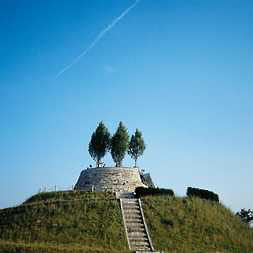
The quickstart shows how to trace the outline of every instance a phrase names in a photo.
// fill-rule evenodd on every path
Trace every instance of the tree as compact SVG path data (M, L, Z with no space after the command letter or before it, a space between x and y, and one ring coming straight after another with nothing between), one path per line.
M137 160L143 153L145 149L145 145L144 140L142 136L142 133L137 129L136 128L135 134L131 136L131 139L129 145L128 153L135 162L135 166L136 168Z
M250 209L247 210L243 208L242 210L241 208L241 211L236 213L236 215L240 217L242 221L249 225L250 225L250 224L253 220L253 211Z
M111 154L113 159L116 164L116 167L121 167L122 165L122 161L124 158L125 154L127 151L129 143L129 137L127 129L123 124L124 123L120 122L116 132L113 136L111 140Z
M108 130L102 121L101 121L96 129L96 131L92 133L91 139L89 145L89 152L92 158L92 159L96 161L96 166L99 167L100 162L101 164L101 159L105 156L106 152L110 150L110 134L108 131Z

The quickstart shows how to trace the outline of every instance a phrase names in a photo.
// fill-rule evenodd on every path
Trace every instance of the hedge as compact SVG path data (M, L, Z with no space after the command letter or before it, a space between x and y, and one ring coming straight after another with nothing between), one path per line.
M135 193L137 198L150 195L165 195L174 196L174 194L173 190L169 189L157 188L148 188L142 187L138 187L135 189Z
M219 202L219 198L218 194L214 193L214 192L203 189L188 187L187 190L187 196L190 197L197 197L208 200Z

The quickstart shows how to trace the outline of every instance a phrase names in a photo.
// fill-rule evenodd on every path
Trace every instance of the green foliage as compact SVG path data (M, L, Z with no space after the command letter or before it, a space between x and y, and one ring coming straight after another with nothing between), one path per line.
M120 122L116 132L113 136L111 140L111 154L113 159L116 164L116 167L120 167L122 166L122 162L124 158L126 152L128 148L129 142L129 137L127 129L123 124L124 123Z
M34 196L18 207L0 210L0 252L13 252L11 251L3 251L4 245L9 242L17 244L21 244L20 248L32 248L30 252L36 252L36 245L49 250L42 250L37 252L120 252L127 252L128 248L123 224L119 202L115 198L114 194L104 193L98 193L76 192L66 192L62 195L59 191L50 195L42 193ZM47 195L51 199L46 199Z
M149 196L142 198L142 204L144 211L145 219L150 232L154 248L162 250L166 253L198 253L202 252L209 253L253 253L253 230L243 223L228 209L216 202L203 200L199 198L174 198L165 196Z
M241 211L236 213L236 215L240 217L243 222L249 225L250 225L250 224L253 220L253 211L251 209L245 210L247 209L241 209Z
M138 158L142 155L145 149L145 145L144 140L142 136L142 134L137 128L135 134L131 136L131 139L129 145L128 153L135 162L135 166L136 168L136 163Z
M135 189L136 197L139 198L144 196L153 195L151 196L157 195L161 195L174 196L174 194L173 190L169 189L155 188L148 188L142 187L138 187Z
M187 190L187 196L190 197L197 197L208 200L219 202L219 198L218 194L215 193L207 190L203 189L188 187Z
M101 121L96 129L96 130L97 131L93 132L89 145L89 149L88 149L91 156L96 162L97 167L99 167L100 162L101 164L101 159L105 156L106 152L110 150L110 134L108 130L102 121Z

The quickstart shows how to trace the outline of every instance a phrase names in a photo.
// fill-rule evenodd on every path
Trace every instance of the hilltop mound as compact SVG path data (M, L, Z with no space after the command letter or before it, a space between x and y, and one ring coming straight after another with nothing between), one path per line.
M0 252L13 253L39 253L43 252L54 253L109 252L129 252L126 239L119 203L113 194L107 193L93 193L73 191L73 192L40 193L31 197L21 205L17 207L0 210ZM142 198L143 207L146 221L149 228L154 247L169 253L195 253L200 252L211 253L253 253L253 231L240 221L231 211L220 204L199 199L179 198L160 196Z

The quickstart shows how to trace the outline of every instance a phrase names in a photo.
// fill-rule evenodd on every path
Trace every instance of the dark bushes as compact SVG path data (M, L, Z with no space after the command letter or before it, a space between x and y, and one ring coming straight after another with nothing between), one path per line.
M241 208L241 211L236 213L236 216L239 216L243 222L249 225L253 222L253 210L249 209L247 210L243 208L242 210Z
M188 187L187 190L187 196L190 197L197 197L208 200L219 202L219 198L218 194L215 193L207 190L203 189Z
M174 196L174 194L173 190L169 189L155 188L149 188L141 187L137 187L135 190L136 196L137 198L150 195L165 195Z

